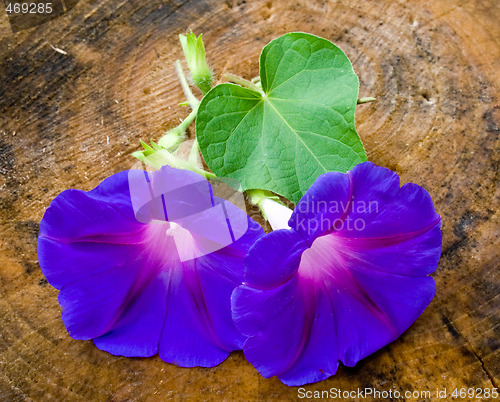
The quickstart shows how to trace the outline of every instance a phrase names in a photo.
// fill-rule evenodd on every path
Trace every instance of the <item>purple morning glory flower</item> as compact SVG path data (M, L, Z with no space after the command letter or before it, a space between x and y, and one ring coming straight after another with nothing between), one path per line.
M38 249L40 266L49 283L58 289L63 321L70 335L76 339L92 339L98 348L116 355L145 357L158 354L164 361L185 367L218 365L233 350L241 349L244 338L236 329L231 317L230 295L243 279L243 259L249 248L263 233L262 229L241 210L229 202L215 197L211 185L197 173L165 167L151 174L137 169L114 174L91 191L66 190L51 203L41 222Z
M429 193L414 183L400 187L398 174L366 161L346 173L327 173L320 176L296 206L288 222L289 228L276 230L258 240L245 259L245 282L232 293L232 309L237 328L248 337L243 347L246 358L265 377L277 376L284 384L296 386L325 379L335 374L340 361L350 367L365 357L398 338L421 314L433 298L436 290L434 280L428 275L436 269L440 257L442 238L440 228L440 217L435 211Z

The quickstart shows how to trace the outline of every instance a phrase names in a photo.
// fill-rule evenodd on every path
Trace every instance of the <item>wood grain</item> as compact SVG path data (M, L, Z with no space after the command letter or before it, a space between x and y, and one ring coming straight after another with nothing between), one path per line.
M183 369L164 363L159 358L133 359L112 356L95 348L91 342L72 340L61 322L56 290L46 283L37 262L36 243L39 222L50 201L65 188L91 189L108 175L130 167L140 139L158 138L164 129L175 125L187 111L176 104L184 100L172 64L181 54L176 35L191 29L204 35L208 57L217 75L230 71L248 78L258 75L258 54L267 41L289 31L306 31L332 40L348 54L361 81L360 96L376 96L377 102L357 107L357 127L371 161L399 172L403 182L415 182L428 189L443 220L443 256L434 276L439 292L427 310L400 339L359 363L355 368L340 368L338 374L325 382L306 386L307 390L374 388L381 390L431 390L460 387L491 388L500 384L499 164L500 4L496 0L336 1L314 0L197 0L103 1L81 0L68 14L33 29L12 34L5 14L0 17L0 400L185 400L208 399L240 400L297 399L297 389L284 386L276 378L264 379L245 361L241 352L234 353L220 366L210 369ZM56 52L51 45L64 50L67 55Z

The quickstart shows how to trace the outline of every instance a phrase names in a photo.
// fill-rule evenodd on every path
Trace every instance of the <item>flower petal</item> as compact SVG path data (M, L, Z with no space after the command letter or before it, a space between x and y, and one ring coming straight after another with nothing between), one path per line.
M436 292L436 286L433 278L427 276L415 277L402 276L353 267L350 271L356 283L379 310L383 311L396 333L395 339L409 327L422 313L429 304Z
M182 270L172 271L170 279L166 303L167 307L167 312L163 330L160 340L159 355L162 360L184 367L192 367L196 366L211 367L220 363L228 356L230 350L226 350L217 337L210 319L194 260L182 263Z
M166 307L165 295L167 294L168 272L162 272L148 283L142 292L135 297L119 319L113 326L113 329L105 334L94 339L95 345L100 349L115 355L134 357L148 357L158 354L158 345L165 321Z
M400 189L400 183L399 176L394 172L386 168L377 166L371 162L367 162L356 165L347 175L350 181L352 195L349 210L349 214L352 219L363 218L367 224L397 195Z
M113 267L124 263L138 253L133 244L141 241L141 234L144 227L136 221L130 200L128 187L127 172L120 172L106 179L96 188L88 192L73 189L64 191L52 201L41 222L37 248L40 265L45 276L51 285L58 289L68 284L102 272Z
M440 228L440 221L433 228L414 237L411 237L405 240L396 238L383 239L343 238L341 253L349 265L362 267L368 269L400 275L413 276L424 276L434 272L438 264L440 258L442 243L442 234Z
M132 210L128 187L127 172L120 172L106 179L96 188L88 192L72 189L64 191L55 198L45 213L40 225L40 236L67 243L80 239L86 239L90 241L98 241L100 236L111 234L118 234L125 237L136 232L139 227Z
M210 184L195 173L164 167L159 171L149 174L139 171L119 173L105 180L95 189L89 192L66 190L54 200L42 220L38 246L40 265L49 282L60 290L59 299L63 312L63 320L71 336L77 339L93 339L97 347L113 354L128 356L150 356L159 353L164 360L185 366L213 366L225 359L230 351L241 348L244 338L236 329L231 317L230 306L231 292L242 282L244 270L243 260L249 247L263 235L263 230L241 210L228 202L214 197ZM219 236L221 229L227 232Z
M360 224L353 230L346 226L341 230L344 236L349 237L375 239L393 243L416 237L430 230L438 224L441 218L435 211L431 198L427 191L421 187L412 183L408 183L401 187L395 196L384 204L379 204L378 209L378 213L362 212L354 213L349 216L354 226L356 218Z
M339 362L352 366L365 357L398 338L421 314L435 295L435 281L427 275L436 269L441 250L440 216L436 214L428 192L416 185L408 184L400 188L397 174L369 163L362 163L346 174L330 173L321 175L297 205L289 222L291 230L278 230L263 237L251 248L245 260L245 283L233 292L232 301L233 317L238 328L249 337L244 346L245 357L266 377L275 375L287 385L300 385L321 380L335 373ZM363 226L345 226L351 220L362 220Z
M318 237L330 231L341 232L344 237L362 238L399 242L428 231L439 223L440 217L435 211L430 195L420 186L410 183L400 188L397 174L385 168L377 166L370 162L365 162L356 166L347 174L335 173L327 173L319 177L296 206L289 223L310 244Z
M316 291L314 308L311 312L311 322L309 332L304 335L308 338L303 340L304 344L300 353L296 353L296 360L285 373L279 376L280 380L287 385L292 386L299 386L305 383L310 383L323 380L335 374L338 367L339 354L336 336L337 330L336 322L332 318L334 314L333 306L328 294ZM313 287L308 291L314 291Z
M245 342L243 347L246 359L266 378L285 373L295 361L295 352L301 348L307 316L306 307L303 300L297 296L298 289L297 277L295 276L282 286L267 290L263 290L245 286L238 287L234 292L232 297L233 315L237 328L249 337Z
M290 221L299 234L311 244L319 236L329 233L343 239L338 248L353 262L381 271L410 276L427 275L434 271L439 260L442 241L440 229L440 216L436 213L430 196L426 190L415 184L409 183L400 188L397 174L385 168L377 166L369 161L356 166L346 174L328 174L321 175L297 205Z
M245 284L234 291L232 299L233 318L239 330L250 337L244 344L245 356L259 371L265 377L276 375L287 385L299 385L308 382L318 381L334 374L338 366L338 359L336 341L334 335L334 325L331 319L331 306L322 293L317 293L317 301L309 299L316 290L307 282L301 282L295 274L299 266L301 254L308 246L293 230L278 230L270 233L253 246L245 261L247 268ZM304 372L308 373L305 381Z
M261 237L263 232L259 225L248 217L248 232L233 244L222 249L194 260L182 262L182 276L173 274L169 286L167 305L167 317L160 344L160 356L163 360L185 367L201 366L210 367L218 364L226 358L230 351L241 349L245 338L236 328L231 317L231 307L230 300L233 290L243 281L242 258L247 247Z
M265 236L265 241L258 240L252 248L254 251L248 254L245 261L245 265L251 267L245 274L245 283L255 288L267 289L284 284L296 271L298 268L301 256L307 245L299 235L293 230L281 229L272 232Z
M316 238L324 233L331 228L333 224L339 220L343 219L350 200L352 196L350 192L351 188L349 179L347 175L337 172L330 172L319 176L310 188L297 204L289 221L289 226L305 239L310 245Z
M90 242L78 241L69 243L65 243L40 235L38 239L38 256L40 265L43 273L51 285L58 289L69 284L103 272L115 266L120 266L137 256L140 250L132 245L115 244L96 242Z
M131 264L126 266L117 265L100 273L85 278L63 287L59 294L59 300L62 310L62 318L70 336L76 339L90 339L101 335L111 330L122 312L126 308L131 289L138 277L141 266Z

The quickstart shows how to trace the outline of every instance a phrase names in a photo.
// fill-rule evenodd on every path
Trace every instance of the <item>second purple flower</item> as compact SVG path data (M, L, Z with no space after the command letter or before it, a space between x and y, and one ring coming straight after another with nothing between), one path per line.
M400 188L398 174L365 161L346 173L327 173L319 177L296 206L288 223L289 228L276 230L257 241L245 259L246 271L244 284L235 290L232 297L232 309L237 328L248 337L243 348L246 357L264 377L276 376L287 385L301 385L322 380L336 373L340 361L352 367L360 360L396 339L417 319L433 298L436 290L434 280L427 276L435 270L440 257L441 245L440 217L435 211L429 194L417 184L407 184Z

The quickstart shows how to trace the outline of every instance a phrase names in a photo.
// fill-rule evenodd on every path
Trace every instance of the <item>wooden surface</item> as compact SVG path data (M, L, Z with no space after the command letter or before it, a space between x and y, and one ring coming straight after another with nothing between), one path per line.
M404 182L414 181L429 190L443 219L443 255L434 276L439 291L428 309L400 339L359 363L355 368L340 368L336 376L326 381L305 387L309 390L376 388L380 390L431 390L460 387L491 387L500 385L499 163L500 5L497 1L420 0L416 1L236 0L123 0L81 1L66 15L33 29L13 34L0 5L0 327L0 400L94 400L297 399L297 389L284 386L276 379L263 379L243 357L241 352L234 353L220 366L210 369L183 369L164 363L159 358L135 359L115 357L98 350L91 341L77 341L68 337L60 317L57 293L44 279L37 262L36 247L38 224L50 201L65 188L91 189L111 173L131 167L140 139L158 138L164 129L175 125L187 110L175 105L184 99L175 76L173 62L182 55L176 35L192 28L197 34L203 31L208 55L215 73L230 71L248 78L258 75L258 54L268 41L288 31L307 31L332 40L348 54L361 81L360 96L375 96L378 102L357 107L357 127L365 145L369 160L397 171ZM66 51L67 55L56 52L51 45Z

